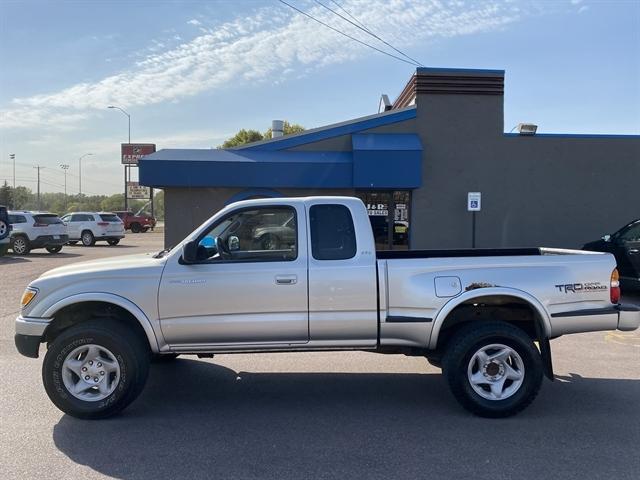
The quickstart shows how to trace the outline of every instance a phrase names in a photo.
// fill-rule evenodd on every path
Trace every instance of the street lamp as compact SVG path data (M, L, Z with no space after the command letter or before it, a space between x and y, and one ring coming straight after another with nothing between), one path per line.
M69 165L67 164L59 164L60 168L63 170L64 174L64 205L65 211L66 213L67 205L67 170L69 169Z
M81 175L82 177L81 163L82 159L86 157L86 156L90 156L94 154L92 153L87 153L79 157L78 162L79 160L79 201L82 202L81 195Z
M124 207L125 211L128 210L127 185L130 180L130 166L124 164ZM130 114L120 107L112 105L110 105L106 108L112 109L116 109L123 113L123 114L127 116L128 120L128 144L131 144L131 118Z
M116 109L120 111L125 115L127 116L128 120L128 142L130 145L131 141L131 117L129 113L128 113L123 109L117 106L116 106L111 105L106 108L112 109Z

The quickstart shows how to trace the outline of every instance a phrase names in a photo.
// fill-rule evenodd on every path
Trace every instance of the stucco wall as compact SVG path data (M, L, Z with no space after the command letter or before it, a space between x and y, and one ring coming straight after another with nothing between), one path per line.
M502 96L446 95L418 95L417 129L423 143L423 187L413 192L411 248L459 248L471 246L471 214L466 211L467 191L482 191L482 211L477 214L476 247L550 246L575 248L606 233L611 233L632 219L640 217L640 137L539 136L529 137L503 135Z

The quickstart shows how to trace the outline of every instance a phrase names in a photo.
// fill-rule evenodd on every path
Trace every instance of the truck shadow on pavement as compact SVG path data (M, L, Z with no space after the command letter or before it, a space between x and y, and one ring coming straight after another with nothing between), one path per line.
M507 419L492 420L475 417L462 410L450 395L441 374L291 373L238 373L207 361L180 359L170 364L154 365L142 396L118 417L102 421L80 421L64 414L53 430L53 439L58 449L72 460L110 477L126 479L211 478L219 479L350 478L412 479L423 478L600 478L615 472L617 479L633 478L640 466L635 448L640 442L639 413L640 381L563 377L553 383L546 381L536 402L518 416Z

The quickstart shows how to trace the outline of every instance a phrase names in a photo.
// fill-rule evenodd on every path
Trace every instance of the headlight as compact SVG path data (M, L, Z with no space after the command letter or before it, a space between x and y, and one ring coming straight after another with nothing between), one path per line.
M38 290L32 287L27 287L27 288L24 292L21 299L21 307L23 308L27 306L33 299L37 294Z

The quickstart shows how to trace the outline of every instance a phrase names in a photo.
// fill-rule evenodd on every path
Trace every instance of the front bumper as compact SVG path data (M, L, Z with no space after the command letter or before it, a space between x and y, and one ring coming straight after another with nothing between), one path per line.
M15 334L14 339L16 347L19 353L30 358L38 358L39 346L42 340L45 331L52 319L28 317L18 316L15 321Z
M630 304L620 304L615 307L619 311L618 324L618 330L625 331L632 331L638 329L640 326L640 305Z

